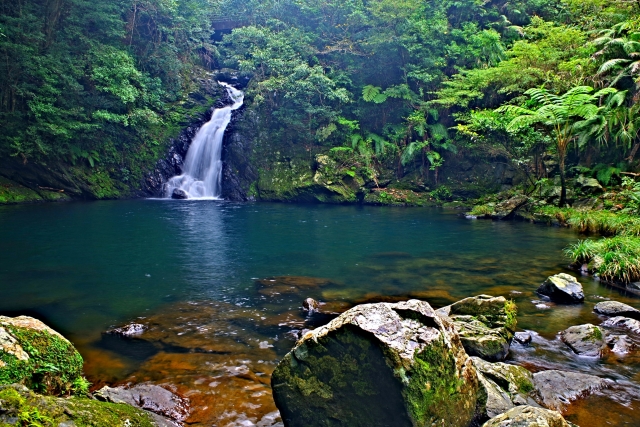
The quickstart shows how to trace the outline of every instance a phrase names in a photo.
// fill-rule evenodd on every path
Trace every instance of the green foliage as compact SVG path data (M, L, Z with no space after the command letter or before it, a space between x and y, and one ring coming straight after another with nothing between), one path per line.
M479 216L489 215L493 214L493 208L487 205L475 205L469 213L470 215Z
M446 186L445 185L441 185L434 190L429 193L431 197L439 201L447 200L451 198L452 197L452 193L450 189Z
M640 239L636 237L616 236L616 237L594 240L588 239L580 242L565 249L565 254L574 262L582 264L589 264L592 271L597 274L605 280L618 281L626 283L640 280Z

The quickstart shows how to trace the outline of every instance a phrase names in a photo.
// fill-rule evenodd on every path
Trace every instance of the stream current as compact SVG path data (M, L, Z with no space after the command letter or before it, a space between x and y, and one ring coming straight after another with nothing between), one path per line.
M0 207L0 315L26 314L39 318L73 340L85 359L85 373L95 385L150 382L172 387L200 407L187 421L192 425L268 425L275 416L268 385L269 375L279 359L295 344L295 331L325 323L326 317L307 318L300 308L303 298L312 297L326 304L325 311L340 312L356 303L412 297L424 298L436 308L468 296L480 294L501 295L513 299L519 307L518 328L535 331L533 347L512 346L509 362L526 365L530 370L553 369L573 370L613 378L625 389L612 395L596 395L573 407L566 417L582 427L640 425L637 385L640 381L640 360L635 356L614 356L598 361L575 356L557 339L557 333L573 325L603 321L591 311L595 303L611 298L640 308L640 300L630 299L586 276L579 279L585 288L586 304L575 306L557 306L539 301L534 290L549 275L568 270L561 249L580 238L570 230L515 222L470 221L458 217L455 212L435 209L236 203L213 201L140 200L12 206ZM134 342L103 334L107 329L130 322L150 320L176 333L173 337L160 337L157 342Z

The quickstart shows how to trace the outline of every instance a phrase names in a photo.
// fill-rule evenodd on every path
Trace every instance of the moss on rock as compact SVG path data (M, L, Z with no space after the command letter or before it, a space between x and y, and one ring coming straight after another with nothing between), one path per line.
M360 305L346 312L325 326L308 333L280 363L272 375L272 386L276 402L286 426L378 426L421 427L440 425L467 427L474 415L478 385L475 370L449 320L441 317L424 301L412 300L395 304L384 303Z
M0 386L0 427L11 426L57 426L64 423L78 427L118 427L122 426L135 427L152 427L158 425L151 414L129 405L102 402L83 397L59 398L39 395L18 384L6 386Z
M70 393L83 384L82 375L83 359L72 344L61 335L38 320L24 316L13 318L0 316L0 360L5 365L0 367L0 385L19 383L39 392L56 395Z

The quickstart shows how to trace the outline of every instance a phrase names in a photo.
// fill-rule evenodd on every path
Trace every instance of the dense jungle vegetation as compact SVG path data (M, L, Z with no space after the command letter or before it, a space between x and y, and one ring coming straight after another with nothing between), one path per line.
M438 185L438 172L451 154L505 160L518 167L532 183L551 176L546 156L554 155L563 185L561 206L565 198L566 159L590 175L618 179L620 173L631 170L638 149L640 52L640 2L623 0L551 1L408 0L338 1L300 0L119 0L100 4L83 0L2 1L0 20L0 123L0 155L3 159L60 168L90 183L97 198L125 196L166 148L167 141L185 122L188 92L197 91L198 79L206 69L232 68L252 77L247 92L250 106L258 118L257 146L274 153L282 146L301 153L329 152L347 173L374 180L391 169L399 180L412 170L433 187ZM227 21L237 28L229 34L215 33L216 23Z

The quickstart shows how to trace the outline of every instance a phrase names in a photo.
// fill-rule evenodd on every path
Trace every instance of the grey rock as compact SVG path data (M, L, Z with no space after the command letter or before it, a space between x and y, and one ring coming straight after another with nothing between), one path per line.
M636 334L640 334L640 321L626 317L621 316L617 316L606 320L601 325L605 327L612 328L618 328L625 329Z
M493 381L489 379L484 375L478 371L478 377L480 385L480 392L477 404L479 416L483 419L492 418L507 411L515 406L511 399L511 397Z
M519 344L526 345L530 344L532 341L532 337L530 333L528 332L516 332L514 335L513 340L519 343Z
M539 406L529 395L534 389L533 382L533 375L525 368L500 362L496 363L489 363L477 357L472 357L472 360L477 370L482 392L478 400L478 411L483 419L492 418L506 411L515 406L526 404L534 406Z
M113 388L106 386L94 393L94 397L99 400L115 403L126 403L171 419L179 422L183 422L189 414L189 403L187 399L179 397L170 391L160 386L149 384L140 384L129 388L119 387Z
M566 345L570 347L573 352L579 355L589 357L602 357L606 346L602 330L597 326L590 324L584 324L570 327L561 333L561 339Z
M555 302L567 304L580 303L584 301L584 294L582 286L575 277L564 273L560 273L549 277L545 280L537 290L538 294L546 296Z
M286 426L326 426L329 419L332 426L395 426L402 427L440 425L455 427L467 427L473 419L478 392L478 380L471 360L467 355L450 319L439 315L424 301L410 300L405 302L368 304L359 305L347 311L326 325L307 333L282 360L273 373L271 382L274 398ZM419 412L411 411L409 401L425 402ZM452 395L442 390L456 390Z
M597 179L583 176L582 174L576 179L576 183L581 187L583 191L594 192L599 192L603 191L603 188Z
M640 311L626 304L620 302L614 301L603 301L595 305L594 310L596 313L612 317L619 316L629 317L633 319L640 320Z
M611 351L617 354L628 354L637 349L637 345L632 341L631 341L627 335L617 335L611 334L607 336L607 344L611 349Z
M518 406L486 422L482 427L569 427L569 425L559 412L531 406Z
M131 337L139 335L143 333L147 328L145 325L136 323L131 323L124 326L116 328L110 329L104 333L108 334L118 335L126 337Z
M477 356L489 361L500 361L505 359L508 353L511 340L515 331L516 323L515 315L517 309L514 304L502 297L494 297L486 295L467 298L437 310L440 314L448 316L452 319L465 349L470 356Z
M613 381L586 374L554 370L549 370L536 373L532 376L534 377L535 396L538 403L547 408L561 412L564 412L568 404L576 400L581 399L599 390L610 387L615 383Z

